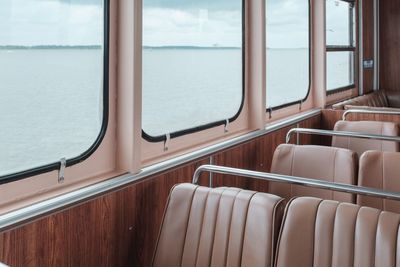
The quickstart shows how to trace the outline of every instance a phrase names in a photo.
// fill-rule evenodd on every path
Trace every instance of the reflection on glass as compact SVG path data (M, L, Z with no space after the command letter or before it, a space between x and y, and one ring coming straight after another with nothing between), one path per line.
M328 91L348 86L354 84L354 70L353 65L354 53L346 51L344 52L333 52L327 53L327 85Z
M266 7L266 27L267 51L266 66L267 70L266 77L266 99L267 108L277 106L304 99L307 94L309 87L309 1L273 0L267 0Z
M238 112L242 99L242 0L196 0L178 1L144 0L143 19L143 80L142 84L143 102L142 119L143 131L152 136L157 136L204 125L214 122L231 118Z
M103 0L56 0L52 1L32 0L2 0L0 10L0 125L0 176L6 175L59 161L63 156L68 159L76 157L88 150L98 136L102 125L103 103Z

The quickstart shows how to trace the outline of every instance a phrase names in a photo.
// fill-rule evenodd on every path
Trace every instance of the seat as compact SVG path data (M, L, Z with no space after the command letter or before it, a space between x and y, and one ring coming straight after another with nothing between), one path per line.
M327 266L339 267L398 266L400 262L400 253L397 253L400 238L399 233L400 215L368 207L363 207L353 204L307 197L293 199L287 206L278 242L275 267L316 266L320 267Z
M389 101L389 94L391 99L399 97L399 93L383 90L379 91L360 96L335 104L331 107L335 110L340 110L354 108L369 108L373 107L377 108L384 107L396 108L399 106L393 101Z
M271 171L273 173L328 181L349 184L356 184L358 160L357 155L352 151L345 149L322 146L297 145L287 144L281 144L275 151L272 162ZM286 199L296 196L310 196L319 197L325 199L331 199L355 203L355 197L351 194L331 191L281 183L270 182L269 192L280 196Z
M362 186L376 188L388 191L400 192L400 153L373 151L367 151L361 156L360 160L359 185ZM388 200L384 199L365 196L357 196L357 203L364 206L367 206L389 211L400 213L400 205L399 201Z
M189 184L180 184L172 189L167 204L153 260L153 266L173 267L180 266L272 266L273 262L274 246L282 217L284 208L282 198L269 194L250 191L233 188L217 188L213 189Z
M360 157L365 151L372 150L382 151L399 152L399 144L395 142L367 139L354 138L348 137L335 137L335 135L332 139L332 146L335 147L346 148L356 152ZM334 129L336 131L343 131L358 132L372 134L394 136L398 136L399 132L398 125L395 123L390 122L372 121L339 121L335 124Z

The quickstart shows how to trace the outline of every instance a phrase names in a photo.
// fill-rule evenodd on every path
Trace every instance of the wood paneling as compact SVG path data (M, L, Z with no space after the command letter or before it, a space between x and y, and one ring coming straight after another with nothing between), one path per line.
M380 23L380 30L379 34L380 38L380 88L386 90L400 90L400 67L399 63L400 53L400 32L399 28L400 22L400 1L396 0L383 0L379 1Z
M373 114L351 114L347 116L346 120L365 121L379 121L394 122L400 124L400 116L395 115L395 116L391 115ZM336 110L329 110L327 109L322 111L321 122L321 128L328 130L333 130L334 126L337 121L342 119L342 114L343 116L344 111ZM331 145L331 137L321 137L321 144L326 145Z
M285 142L286 133L288 132L291 127L285 128L275 132L251 141L240 146L220 153L215 156L214 159L215 164L219 165L252 170L269 172L272 161L273 152L278 145ZM214 186L233 186L253 190L266 192L268 189L268 183L264 181L259 181L252 179L244 179L246 178L228 176L214 175Z
M373 8L374 8L373 0L363 0L362 5L362 18L363 36L362 40L363 50L363 59L365 60L374 59L374 12ZM359 67L363 70L363 83L364 93L367 93L373 91L374 73L373 69L363 69L363 65Z
M266 135L235 148L222 152L216 155L214 160L217 165L221 165L265 172L269 172L271 167L273 154L277 146L285 142L287 133L291 128L299 127L306 128L319 128L320 126L321 117L319 115L298 124L295 124L277 131L272 134ZM215 175L214 184L218 186L226 185L231 186L235 186L252 190L268 192L268 183L264 181L227 176ZM319 136L311 136L301 135L299 139L299 144L310 144L319 143ZM296 143L298 139L294 135L290 143Z
M190 182L194 171L199 165L208 163L208 159L200 161L143 181L127 187L119 191L108 194L86 203L47 217L17 229L0 234L0 261L15 267L22 266L143 266L149 266L152 256L167 197L174 184L185 182Z
M186 165L128 186L116 192L112 192L82 204L43 218L31 223L0 234L0 261L15 267L24 266L38 266L42 267L53 266L97 266L149 266L151 261L166 201L171 188L177 183L190 182L195 169L201 164L209 164L209 157L205 159ZM289 127L274 132L228 150L213 155L214 163L223 165L263 171L269 171L274 150L279 144L284 142ZM215 183L263 191L268 189L267 182L223 178L216 176ZM294 126L319 128L320 115ZM208 183L208 174L204 174L201 180L203 185ZM305 144L313 141L308 137L302 137L301 142Z
M358 114L355 113L347 115L347 116L346 120L365 121L382 121L400 123L400 116L396 115L369 114ZM338 110L332 110L326 109L322 111L321 121L321 125L322 129L333 130L335 123L339 120L341 120L343 115L344 111Z

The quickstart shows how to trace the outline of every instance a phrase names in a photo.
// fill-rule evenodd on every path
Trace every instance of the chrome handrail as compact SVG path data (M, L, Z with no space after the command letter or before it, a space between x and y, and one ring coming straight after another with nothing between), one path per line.
M345 111L343 115L342 116L342 120L344 120L345 121L348 114L354 113L365 114L375 114L392 115L400 115L400 111L396 111L380 110L375 110L373 109L369 110L355 109L352 109Z
M367 139L372 139L386 141L400 142L400 137L398 136L394 136L382 135L363 133L359 132L339 131L326 130L318 129L298 128L294 128L290 130L289 131L286 136L286 143L289 143L292 135L293 133L306 134L314 135L331 136L349 137Z
M400 192L386 191L374 188L332 182L299 177L268 173L235 168L212 165L202 165L195 170L192 182L194 184L198 184L201 173L205 172L229 175L233 175L242 177L258 179L273 182L287 183L297 185L322 189L332 190L335 191L369 196L394 200L400 200Z

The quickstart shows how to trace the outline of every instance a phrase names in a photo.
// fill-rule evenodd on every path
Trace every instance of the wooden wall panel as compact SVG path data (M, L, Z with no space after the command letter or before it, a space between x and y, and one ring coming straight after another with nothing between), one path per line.
M194 171L199 165L208 163L208 159L200 161L143 181L127 187L119 191L108 194L83 204L44 218L22 227L0 234L0 261L14 267L42 266L40 267L53 266L149 266L152 256L167 197L174 184L185 182L190 182Z
M240 146L220 153L215 156L214 159L215 164L232 167L260 171L269 172L271 166L273 153L278 145L285 142L285 136L291 127L285 128L275 132L251 141ZM268 183L264 181L260 181L252 179L244 179L246 178L228 176L214 175L214 186L233 186L253 190L266 192L268 189Z
M364 121L381 121L394 122L400 124L400 116L387 115L377 114L351 114L347 116L347 120ZM336 110L329 110L327 109L322 111L321 122L321 128L328 130L333 130L334 126L337 121L342 119L342 114L343 116L344 111ZM321 137L321 144L326 145L331 145L331 137Z
M270 172L272 162L273 154L277 146L286 142L286 136L288 131L292 128L300 127L303 128L320 128L321 117L319 115L305 121L279 130L271 134L258 138L240 146L220 153L215 156L214 159L215 164L264 172ZM248 179L237 177L214 175L214 185L219 186L225 185L232 186L238 186L242 188L259 191L268 191L268 183L264 181L260 181L252 179ZM300 135L299 140L299 144L312 144L319 143L319 136ZM297 143L297 138L293 135L291 143Z
M79 205L49 216L40 219L34 222L0 234L0 261L14 267L25 266L38 266L42 267L53 266L61 267L66 266L150 266L151 261L166 201L171 188L177 183L190 182L195 169L200 165L209 163L209 157L130 185L116 192L112 192ZM278 145L284 142L289 127L274 132L228 150L213 155L214 163L223 165L263 171L269 171L273 152ZM260 181L250 181L243 179L223 179L215 177L216 184L221 184L263 191L268 190L267 183ZM319 128L320 115L294 126ZM208 183L208 174L204 174L201 180L203 185ZM301 142L307 143L312 141L304 137Z
M386 90L400 90L400 67L399 63L400 53L400 32L399 28L400 22L400 1L396 0L379 0L380 24L380 65L380 88Z
M363 0L362 5L362 20L363 34L362 38L363 52L363 59L365 60L374 59L374 9L373 11L374 5L373 0ZM371 69L363 69L363 65L359 67L363 70L363 83L364 93L367 93L373 91L374 81L374 72L373 68Z

